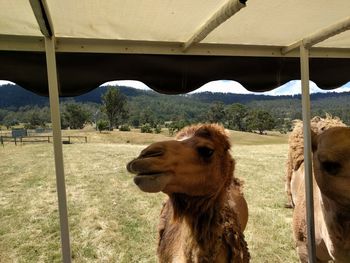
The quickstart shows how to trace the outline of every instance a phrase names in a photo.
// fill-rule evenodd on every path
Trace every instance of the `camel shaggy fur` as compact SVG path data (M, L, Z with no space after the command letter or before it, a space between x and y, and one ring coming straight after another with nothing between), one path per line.
M203 263L207 262L218 263L230 262L241 263L249 262L250 257L243 233L248 219L248 207L242 193L240 181L233 176L235 162L229 153L230 143L224 127L214 124L204 124L186 127L178 133L176 139L152 144L142 151L140 155L126 166L128 171L136 175L134 181L140 189L146 192L163 192L169 196L161 211L159 226L159 239L157 253L160 262L197 263Z
M350 128L341 126L328 128L321 130L312 128L313 168L314 168L313 183L315 227L316 251L317 262L327 262L331 259L338 263L350 262L350 179L349 175L350 167ZM304 181L304 161L300 159L299 168L293 175L291 186L292 200L295 205L293 213L293 232L300 261L304 263L308 262L307 247L306 216L305 186Z
M287 202L286 207L291 208L295 207L295 202L296 194L291 192L291 188L296 189L299 187L296 185L301 180L294 180L304 175L304 166L302 165L304 161L304 155L303 132L303 124L301 120L294 120L293 125L294 126L293 130L289 136L288 144L289 144L287 164L286 167L285 186L285 190L287 194ZM343 127L347 126L337 117L334 118L327 114L326 118L317 117L319 116L314 117L311 121L311 128L312 132L316 134L320 134L326 130L332 127Z

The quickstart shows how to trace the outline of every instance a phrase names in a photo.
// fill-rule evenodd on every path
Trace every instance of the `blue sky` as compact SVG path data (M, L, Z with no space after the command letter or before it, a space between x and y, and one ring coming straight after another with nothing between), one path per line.
M271 91L260 93L256 93L250 92L243 87L240 83L234 81L228 80L220 80L207 83L200 88L191 93L195 93L207 91L214 92L232 93L241 94L260 94L276 96L281 95L295 95L301 93L301 84L300 80L294 80L287 83ZM115 85L128 86L144 90L149 90L150 88L143 83L138 81L125 80L123 81L113 81L104 83L103 85ZM310 81L310 93L324 92L328 92L319 88L315 83ZM330 91L334 92L339 92L350 91L350 82L341 87ZM11 82L0 80L0 85L6 84Z

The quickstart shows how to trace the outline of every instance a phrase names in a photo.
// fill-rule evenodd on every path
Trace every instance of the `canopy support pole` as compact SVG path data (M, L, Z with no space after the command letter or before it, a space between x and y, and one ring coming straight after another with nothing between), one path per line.
M309 79L309 51L304 45L300 45L300 58L301 72L302 94L302 112L303 122L304 154L305 176L306 210L307 234L307 245L308 251L309 263L316 263L315 242L314 217L313 185L313 177L312 166L311 149L312 151L311 142L311 126L310 122L311 118L310 109L310 102Z
M244 7L246 6L245 4L247 0L230 0L223 6L206 21L193 35L183 46L183 50L184 52L190 48L194 43L197 43L204 39L207 35L224 22L238 12Z
M58 199L59 217L60 221L61 241L62 258L64 263L71 263L71 256L69 232L66 195L64 168L62 145L62 141L60 117L59 104L58 83L55 52L55 41L54 37L45 37L45 44L49 91L50 105L53 135L54 156L55 160L56 183Z

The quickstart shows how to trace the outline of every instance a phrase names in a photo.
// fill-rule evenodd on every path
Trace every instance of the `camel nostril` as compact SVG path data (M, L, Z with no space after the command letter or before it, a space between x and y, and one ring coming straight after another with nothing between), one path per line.
M132 161L128 163L126 167L127 171L132 173L132 165L133 161Z
M141 153L140 157L143 158L154 157L158 157L163 155L164 154L164 150L162 149L150 149L146 151Z

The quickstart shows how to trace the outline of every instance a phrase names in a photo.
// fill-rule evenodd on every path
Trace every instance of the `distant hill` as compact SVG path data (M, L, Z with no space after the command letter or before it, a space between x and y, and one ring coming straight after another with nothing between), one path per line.
M29 105L37 105L39 106L48 105L48 98L41 96L39 96L31 92L24 89L19 86L10 84L5 84L7 85L1 85L0 88L0 108L7 108L16 109L22 106Z
M274 96L250 94L217 93L207 92L179 95L167 95L161 94L148 90L141 90L122 86L118 86L119 89L127 98L130 115L137 119L141 116L152 114L159 120L165 121L182 119L195 122L206 120L206 115L212 104L218 102L228 105L235 103L240 103L245 105L251 109L262 109L271 113L275 118L282 119L301 119L301 95L287 96ZM311 94L311 112L313 116L315 115L324 116L326 112L339 117L345 122L350 124L350 92L339 93L331 92L329 93L319 93ZM0 110L15 111L24 106L40 106L38 107L48 106L49 102L47 97L39 96L16 85L2 85L0 88ZM102 86L86 94L72 98L62 98L61 101L73 100L77 102L100 104L102 94L104 94L108 88L107 86ZM99 108L99 105L90 105L89 108Z
M44 96L40 96L21 87L17 85L8 84L0 86L0 108L18 108L23 106L30 105L45 106L49 104L49 98ZM101 86L86 94L79 96L73 98L73 97L62 98L62 100L69 100L73 99L78 102L86 102L101 103L101 97L106 91L108 87L106 86ZM147 94L150 95L155 92L140 90L128 87L118 87L122 93L128 97L133 97L145 95Z
M203 103L211 103L219 101L225 104L239 103L246 104L257 101L295 100L301 100L301 95L287 96L271 96L267 95L245 94L219 93L205 92L200 93L197 93L181 95L173 95L170 97L182 97L182 100L194 100ZM15 109L22 106L31 105L43 106L48 105L49 102L48 97L40 96L24 89L17 85L8 84L0 86L0 108L10 108ZM101 96L105 93L108 88L107 86L100 86L92 91L83 95L72 98L64 98L61 100L69 100L73 99L77 102L87 103L85 102L101 103ZM151 91L141 90L123 86L118 86L119 90L126 96L129 98L133 98L141 96L148 96L154 98L163 98L169 95L164 95ZM333 98L346 98L350 99L350 92L337 93L333 92L327 93L319 93L311 94L311 101Z
M75 97L74 100L78 102L86 102L101 103L101 96L106 92L109 87L107 86L101 86L83 95ZM152 96L152 95L156 94L155 92L151 91L146 91L124 86L118 86L118 88L122 94L123 94L128 97L134 97L146 95Z

